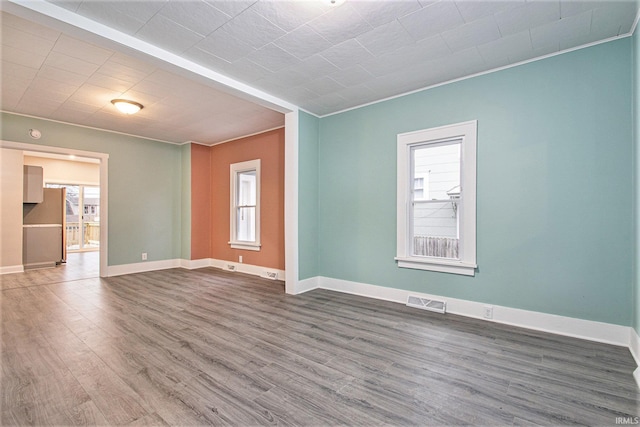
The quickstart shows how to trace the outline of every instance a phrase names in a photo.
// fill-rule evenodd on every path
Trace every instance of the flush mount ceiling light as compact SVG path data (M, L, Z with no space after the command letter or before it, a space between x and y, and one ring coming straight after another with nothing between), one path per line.
M118 110L125 114L131 115L136 113L142 109L143 105L139 103L133 101L122 99L115 99L111 101L111 102Z
M325 4L326 3L331 7L337 7L343 4L346 0L325 0Z

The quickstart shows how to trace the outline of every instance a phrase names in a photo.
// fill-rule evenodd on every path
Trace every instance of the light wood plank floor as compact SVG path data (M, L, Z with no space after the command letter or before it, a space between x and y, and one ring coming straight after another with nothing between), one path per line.
M2 276L2 334L1 425L295 425L299 426L510 425L616 425L616 417L638 417L640 395L631 375L635 365L628 349L536 332L455 316L424 312L397 304L320 290L297 296L284 295L283 283L208 268L191 271L176 269L103 279L93 278L43 283L36 274L31 284L28 273L18 279L16 275Z
M90 252L75 252L67 254L67 263L58 266L54 268L45 268L28 270L26 274L20 273L0 276L0 290L45 284L89 278L95 278L99 277L99 251L92 251Z

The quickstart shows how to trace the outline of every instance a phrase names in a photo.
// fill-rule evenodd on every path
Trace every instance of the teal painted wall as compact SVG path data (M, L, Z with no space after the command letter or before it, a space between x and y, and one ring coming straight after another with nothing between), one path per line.
M632 324L632 259L633 239L632 202L631 41L627 38L401 97L321 119L319 131L318 275L347 280L621 325ZM472 277L397 268L394 260L396 245L396 134L474 119L478 120L477 234L478 272Z
M636 333L640 334L640 38L637 28L632 38L632 53L633 61L632 74L633 96L633 120L634 156L634 200L635 248L633 260L634 270L634 296L633 300L634 308L634 320L633 325L635 329Z
M109 220L108 265L117 265L141 262L141 252L147 252L149 261L181 258L181 193L182 187L181 155L182 147L150 140L6 113L1 113L1 140L76 149L109 154L108 183L108 212ZM38 128L42 133L42 138L36 141L28 137L27 132L31 128Z
M318 141L319 119L304 112L299 112L299 189L298 200L299 234L298 238L299 252L299 280L318 276Z
M181 257L184 259L191 260L191 144L183 144L181 151L181 170L182 174L181 199Z

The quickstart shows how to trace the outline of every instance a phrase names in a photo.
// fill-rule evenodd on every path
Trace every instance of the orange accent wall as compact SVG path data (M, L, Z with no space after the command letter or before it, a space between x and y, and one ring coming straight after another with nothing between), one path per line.
M284 230L284 128L209 147L191 144L191 186L192 202L191 259L210 258L234 262L238 262L239 256L243 255L243 263L259 266L285 270ZM232 249L228 243L230 239L230 164L261 158L261 251Z
M211 235L211 258L236 262L243 255L243 263L284 270L284 129L278 129L231 142L211 147L211 192L212 196ZM260 205L261 251L232 249L228 243L230 239L230 164L255 159L261 159L261 186Z
M202 259L210 257L211 247L211 147L195 144L191 144L191 259Z

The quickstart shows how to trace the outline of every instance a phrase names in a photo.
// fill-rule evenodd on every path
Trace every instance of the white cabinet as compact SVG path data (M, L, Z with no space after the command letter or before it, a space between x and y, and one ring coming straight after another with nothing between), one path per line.
M24 165L23 197L23 203L41 203L43 200L43 168L39 166Z

